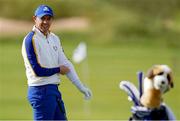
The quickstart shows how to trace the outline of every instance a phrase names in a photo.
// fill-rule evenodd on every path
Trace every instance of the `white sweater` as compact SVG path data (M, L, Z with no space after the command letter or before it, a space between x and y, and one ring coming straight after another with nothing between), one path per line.
M82 85L77 74L76 73L73 66L69 60L66 57L64 53L61 45L60 40L56 35L50 32L47 36L48 37L44 36L34 25L32 32L31 32L24 38L22 46L22 54L24 61L26 70L26 74L28 81L28 85L31 86L37 86L49 84L59 84L60 82L60 77L59 79L60 73L60 65L64 65L68 67L69 67L70 71L66 76L79 88L84 85Z

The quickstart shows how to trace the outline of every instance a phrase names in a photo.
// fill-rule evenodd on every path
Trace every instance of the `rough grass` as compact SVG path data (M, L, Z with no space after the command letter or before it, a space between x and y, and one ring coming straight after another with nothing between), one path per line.
M136 72L140 70L145 71L154 64L167 64L173 69L174 73L175 88L164 96L167 103L172 109L176 115L177 119L180 119L180 111L179 113L180 105L180 97L178 93L180 90L179 86L180 84L178 80L180 79L180 57L179 55L180 49L176 48L174 49L167 46L162 46L154 44L147 46L145 44L141 45L140 43L131 45L126 44L122 45L115 44L103 45L88 43L88 59L80 65L75 64L78 73L83 82L87 83L87 85L91 87L93 94L92 100L88 102L83 100L83 95L66 79L68 78L62 77L63 81L60 87L67 110L67 114L70 120L79 119L103 119L110 120L114 119L118 120L122 119L126 120L130 114L130 109L131 103L127 101L127 97L125 93L118 88L119 81L124 80L129 80L137 85L137 81ZM16 120L25 119L32 119L32 113L31 108L28 103L26 98L27 88L25 73L23 62L21 55L21 42L9 42L1 41L0 48L0 119L18 119ZM69 41L62 41L63 43L64 49L68 57L71 58L72 52L75 47L78 43L78 41L72 41L68 40L69 35L62 38ZM86 67L88 62L88 74L84 72L84 67ZM74 36L75 40L79 37L75 37ZM22 39L21 37L18 39Z
M81 79L89 85L93 92L93 99L89 102L84 102L83 97L73 85L64 76L60 89L62 92L66 106L69 119L104 119L108 120L117 119L122 119L127 120L130 114L130 109L131 103L127 101L127 97L124 92L119 89L118 86L120 80L129 80L137 85L137 81L136 72L140 70L145 71L154 64L167 64L173 69L174 73L175 88L164 96L167 103L172 109L177 117L177 119L180 119L180 97L178 93L180 92L179 84L180 74L180 51L179 30L180 26L179 22L180 18L178 13L179 9L179 0L147 0L141 0L138 2L134 2L134 0L85 0L53 0L55 1L47 0L40 1L34 0L18 0L14 1L10 0L0 0L1 13L1 17L26 20L30 20L34 10L39 4L47 4L53 7L57 18L77 16L87 17L91 23L91 27L86 33L66 32L61 32L62 43L66 54L71 58L72 52L73 50L80 41L86 41L88 44L88 60L79 65L75 65ZM32 112L26 98L27 88L24 65L21 55L21 43L24 35L19 37L0 37L0 119L32 119ZM83 68L87 66L88 62L89 74L85 73ZM23 14L25 10L27 14Z

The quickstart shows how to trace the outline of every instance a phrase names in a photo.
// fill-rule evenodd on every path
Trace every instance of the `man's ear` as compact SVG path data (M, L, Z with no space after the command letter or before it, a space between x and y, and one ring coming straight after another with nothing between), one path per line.
M33 16L32 18L35 23L36 20L36 16Z

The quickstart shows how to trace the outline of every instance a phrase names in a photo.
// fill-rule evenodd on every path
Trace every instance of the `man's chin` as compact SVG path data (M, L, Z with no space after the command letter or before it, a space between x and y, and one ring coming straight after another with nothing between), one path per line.
M47 28L46 28L41 29L45 32L49 31L49 27Z
M48 33L49 32L49 28L44 28L40 30L42 33Z

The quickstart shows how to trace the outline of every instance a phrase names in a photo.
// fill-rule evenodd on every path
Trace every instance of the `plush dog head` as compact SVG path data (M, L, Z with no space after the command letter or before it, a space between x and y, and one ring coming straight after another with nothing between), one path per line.
M144 80L144 91L142 96L140 100L141 104L146 107L151 108L156 108L160 107L160 106L162 102L162 94L163 94L169 90L169 89L173 87L172 74L172 72L170 68L166 65L156 65L149 69L149 70Z
M172 72L170 68L166 65L156 65L154 66L149 70L147 74L147 78L151 80L152 81L152 85L156 90L160 90L162 92L160 93L164 93L166 92L171 88L173 88L174 84L173 86L172 73Z

